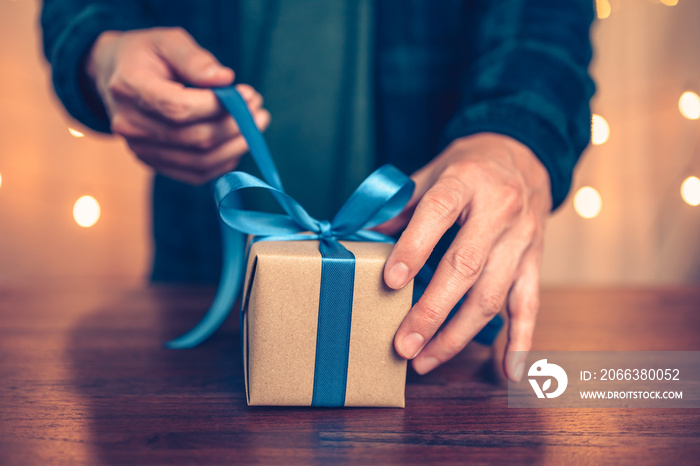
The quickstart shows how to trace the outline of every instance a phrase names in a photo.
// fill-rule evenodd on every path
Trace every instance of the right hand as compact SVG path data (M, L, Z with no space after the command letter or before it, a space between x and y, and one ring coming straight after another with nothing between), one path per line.
M101 97L110 118L112 132L124 137L128 145L140 160L166 176L191 184L200 185L234 169L248 148L236 124L223 108L211 90L185 87L189 85L202 88L228 86L234 81L234 74L232 70L221 65L212 54L200 47L190 35L181 28L155 28L127 32L105 31L96 40L87 58L86 70ZM258 127L263 130L269 125L270 113L262 107L263 99L251 86L240 84L235 87L245 100Z

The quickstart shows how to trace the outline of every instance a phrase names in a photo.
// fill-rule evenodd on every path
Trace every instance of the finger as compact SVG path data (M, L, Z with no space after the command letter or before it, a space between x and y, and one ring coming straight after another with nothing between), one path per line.
M144 144L157 144L164 147L197 149L207 151L238 135L239 131L238 127L232 119L224 116L211 120L189 124L184 126L169 124L139 111L124 111L114 115L111 124L112 132L133 141L138 141Z
M454 224L470 202L473 194L472 188L458 177L441 175L422 197L418 203L412 216L405 230L393 248L385 265L384 278L387 285L394 289L403 288L418 272L430 255L435 246L446 231Z
M233 82L234 74L232 70L220 64L216 58L208 51L202 48L184 29L178 28L166 29L162 34L157 35L155 42L156 50L162 59L166 61L179 79L188 84L201 87L215 87L228 85Z
M235 165L229 168L231 160L236 162L249 150L244 138L238 135L209 151L201 151L197 149L191 149L168 146L158 143L151 143L136 139L127 140L130 148L142 160L152 166L175 168L191 172L196 175L217 173L222 174L233 169ZM262 109L254 114L255 122L263 129L269 124L270 116L266 110Z
M263 97L252 86L245 84L239 84L235 86L235 87L250 109L262 106L263 102Z
M151 117L137 110L128 108L119 111L112 118L111 126L112 132L131 140L141 140L146 143L154 142L173 147L183 147L208 151L240 134L239 128L233 119L225 114L216 119L184 125L172 125ZM251 102L251 111L254 115L260 111L261 98Z
M116 104L123 106L134 106L156 118L169 123L180 124L186 124L201 120L213 119L226 113L211 90L190 88L186 87L181 83L156 75L149 71L125 72L117 74L109 85L110 93Z
M395 234L405 227L409 222L415 210L417 205L425 193L434 182L435 178L434 172L428 165L414 173L411 178L415 184L415 188L411 198L400 214L384 223L372 229L376 231L390 236Z
M231 159L226 161L219 166L207 171L197 172L164 163L159 160L151 160L147 157L139 157L141 161L153 168L157 172L169 177L192 185L199 186L219 177L235 169L240 159Z
M449 360L461 351L474 337L502 308L513 282L520 258L526 246L518 240L504 240L495 246L480 278L469 292L465 301L457 312L452 318L425 347L413 361L413 368L420 374L424 374Z
M144 162L154 167L164 167L187 171L193 174L198 175L209 173L234 159L240 159L247 151L247 146L245 140L239 136L211 151L205 153L192 149L181 149L163 146L159 144L151 144L132 141L128 142L130 149Z
M525 362L527 354L531 347L537 314L539 310L539 284L541 247L535 247L524 256L520 270L508 298L509 326L508 340L504 362L504 371L511 380L516 382L520 381L524 373Z
M422 296L409 312L399 328L395 338L395 346L398 353L408 359L414 358L435 333L450 311L478 279L496 241L502 234L504 220L498 212L480 212L475 210L458 233L439 264L435 273Z

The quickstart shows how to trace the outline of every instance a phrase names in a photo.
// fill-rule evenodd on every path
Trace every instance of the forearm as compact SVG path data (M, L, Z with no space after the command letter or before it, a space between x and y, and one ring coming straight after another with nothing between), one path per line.
M138 2L132 1L115 2L74 0L44 0L41 15L44 53L52 68L52 80L56 92L69 114L90 128L103 132L109 132L109 120L99 97L95 92L91 81L86 74L85 65L86 56L97 37L103 32L109 30L129 30L147 26L147 22L140 9Z
M542 0L507 0L496 2L486 0L477 2L475 30L476 60L467 73L463 101L460 109L447 126L443 136L443 147L458 138L480 132L494 132L509 136L528 146L546 167L550 178L554 208L563 202L569 190L573 168L589 141L590 129L589 101L594 91L594 85L587 71L591 56L589 29L593 16L593 3L587 0L573 0L549 2Z

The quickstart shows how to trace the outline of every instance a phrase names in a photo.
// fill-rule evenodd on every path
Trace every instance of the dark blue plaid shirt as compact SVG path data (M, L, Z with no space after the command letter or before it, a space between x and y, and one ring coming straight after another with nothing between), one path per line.
M588 31L593 18L594 0L381 0L375 2L375 64L377 165L388 161L409 173L425 164L452 140L479 132L494 132L508 135L527 145L544 164L550 175L554 207L561 205L569 190L574 166L589 140L590 128L589 101L595 89L587 71L592 53ZM97 131L109 132L109 121L99 100L86 83L82 62L92 42L103 30L122 30L158 26L182 26L225 64L236 67L236 29L231 20L238 14L235 0L159 0L129 1L45 0L42 13L45 53L52 67L55 89L70 115ZM156 239L154 278L177 281L215 281L220 253L218 242L201 238L219 237L209 191L158 177L154 192L154 231Z

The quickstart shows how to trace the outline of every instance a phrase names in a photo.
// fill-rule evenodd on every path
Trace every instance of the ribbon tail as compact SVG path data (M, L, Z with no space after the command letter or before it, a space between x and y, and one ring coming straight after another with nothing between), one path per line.
M173 349L185 349L197 346L207 339L219 328L230 313L240 293L244 279L245 267L241 265L246 240L245 235L234 230L220 221L222 234L223 260L221 277L217 292L211 306L201 321L191 330L185 334L166 343L166 347Z

